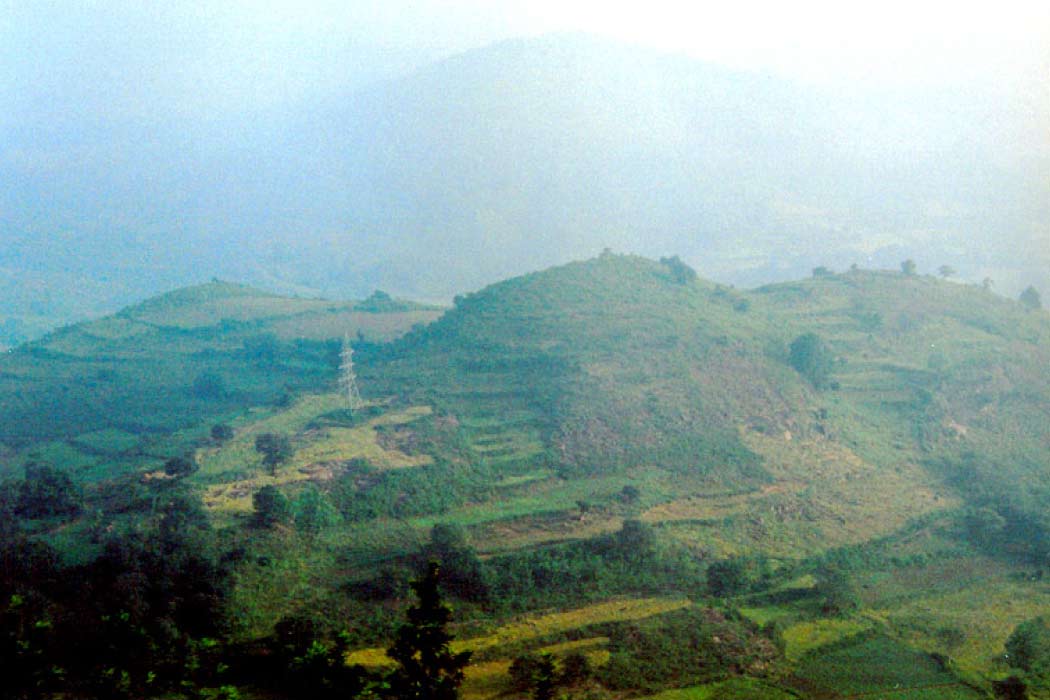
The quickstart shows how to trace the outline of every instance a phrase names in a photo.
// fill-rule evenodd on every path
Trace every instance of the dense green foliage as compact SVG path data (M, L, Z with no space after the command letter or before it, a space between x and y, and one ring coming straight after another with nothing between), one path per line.
M898 642L878 633L867 633L846 639L812 653L801 662L797 675L804 680L804 687L817 693L835 691L844 694L862 694L891 693L898 689L918 689L916 693L929 688L930 695L924 697L965 700L976 699L984 696L979 691L964 684L947 668L945 659L912 650Z
M253 512L253 522L257 527L270 528L280 524L286 524L293 519L293 511L289 499L278 489L272 485L266 485L252 496Z
M676 687L706 683L760 667L769 669L768 664L776 659L777 652L773 644L743 622L731 619L716 610L690 609L646 622L615 627L610 634L610 660L601 673L603 680L612 687L618 689Z
M7 480L0 494L0 532L4 536L3 654L20 669L17 692L210 697L258 688L263 695L333 697L382 692L382 672L349 669L340 661L348 648L391 644L408 580L440 561L442 595L460 606L457 616L478 637L511 616L650 595L707 602L646 622L591 624L484 649L481 660L533 659L550 645L580 643L587 653L555 655L553 675L519 663L522 692L550 692L558 683L580 693L690 686L705 694L730 677L787 669L824 688L852 682L835 670L858 654L920 669L900 683L943 683L969 697L953 670L897 641L850 636L871 626L871 608L893 634L923 649L952 652L974 641L966 621L906 610L917 598L909 582L933 580L951 595L979 578L942 574L959 560L978 571L1003 569L994 583L1028 595L1010 613L1036 605L1050 547L1047 442L1050 438L1050 328L1044 315L979 289L922 276L853 271L745 292L676 277L668 264L610 255L512 280L464 297L446 316L391 343L356 341L359 379L371 403L351 416L334 394L302 396L301 391L334 389L342 324L304 333L314 340L290 341L284 321L298 333L345 311L290 309L288 318L213 323L215 308L278 307L286 301L223 288L149 302L121 317L57 334L80 369L119 356L121 390L144 398L177 369L181 399L138 413L143 421L173 411L147 434L125 420L128 414L51 426L0 449ZM156 342L183 341L194 363L172 360ZM609 665L593 664L588 643L611 652ZM10 375L25 371L26 356L10 354ZM142 341L137 371L122 359ZM379 325L386 311L355 309ZM1018 665L1021 682L1035 688L1033 672ZM0 390L0 415L16 401ZM82 623L98 633L67 632ZM94 650L81 663L78 644ZM59 359L38 355L43 369Z
M212 640L224 633L223 601L227 588L227 570L213 548L203 522L181 517L187 508L175 498L163 507L158 526L146 536L111 537L95 560L85 566L63 567L54 551L42 544L19 538L5 540L0 551L0 598L3 602L3 668L20 670L20 677L5 676L5 697L48 697L57 692L72 692L74 697L130 698L220 684L222 672L212 652Z
M1010 666L1021 669L1025 672L1026 685L1033 697L1045 697L1050 691L1050 624L1044 616L1023 621L1012 633L1005 644L1006 659Z
M254 444L256 450L262 454L262 460L272 476L276 471L277 467L288 460L293 455L293 449L288 436L265 433L257 436Z
M833 365L833 357L829 350L820 337L813 333L806 333L792 341L789 351L789 362L798 372L804 376L817 388L822 388L827 385Z
M407 623L399 629L396 639L388 654L399 666L390 677L390 697L400 700L457 700L459 687L463 681L465 668L470 660L471 652L452 653L449 646L453 636L446 630L451 617L451 610L442 602L438 585L439 566L431 563L422 577L411 584L419 602L407 611Z
M1020 303L1029 310L1038 310L1042 308L1042 303L1041 298L1037 290L1033 286L1029 286L1023 290L1019 298Z
M218 423L246 407L277 403L289 393L322 389L331 385L342 334L359 332L369 342L389 340L418 322L436 318L438 310L406 303L389 312L357 312L352 303L283 298L243 286L216 282L173 292L126 309L110 317L57 330L39 340L4 353L0 384L0 446L21 451L13 464L21 465L39 451L42 459L100 481L136 469L146 459L160 466L166 458L183 454L188 445L167 438L174 433L182 440L207 436L204 426ZM12 474L11 460L6 455L0 470Z
M68 473L46 464L30 463L25 467L25 479L19 484L16 510L17 514L26 518L48 518L58 516L75 516L81 511L83 497L79 488L73 481Z

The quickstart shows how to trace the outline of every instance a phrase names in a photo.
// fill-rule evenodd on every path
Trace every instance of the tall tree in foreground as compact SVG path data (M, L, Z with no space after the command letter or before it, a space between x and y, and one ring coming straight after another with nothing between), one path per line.
M425 574L411 584L418 598L418 603L407 611L407 623L399 629L396 641L387 653L399 665L390 678L390 697L400 700L455 700L464 678L464 671L472 652L453 653L450 648L452 637L446 628L451 618L451 610L441 599L438 583L440 570L436 563L430 563Z

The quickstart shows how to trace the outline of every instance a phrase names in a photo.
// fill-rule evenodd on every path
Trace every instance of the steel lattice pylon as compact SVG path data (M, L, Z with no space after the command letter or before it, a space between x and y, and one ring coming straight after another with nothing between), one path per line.
M364 404L358 388L354 370L353 355L353 350L347 335L344 339L341 355L339 385L341 390L346 396L348 408L352 413L360 409Z

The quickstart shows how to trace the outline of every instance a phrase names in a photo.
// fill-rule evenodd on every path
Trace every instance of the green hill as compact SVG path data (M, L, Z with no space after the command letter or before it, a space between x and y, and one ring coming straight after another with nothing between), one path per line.
M0 364L0 453L6 472L30 459L53 460L90 478L114 475L114 467L137 469L184 449L184 440L171 441L168 436L179 430L205 435L211 424L253 406L274 405L297 393L330 386L343 335L375 342L386 341L440 314L436 308L404 303L391 313L377 313L356 303L281 297L241 285L215 282L162 295L109 317L64 328L5 353Z
M286 643L288 629L331 644L345 627L352 661L381 668L408 593L404 584L428 557L442 560L462 648L475 650L465 696L489 699L512 691L511 662L548 650L563 664L581 654L591 669L566 686L606 697L679 688L667 697L836 697L857 691L896 697L981 697L1012 670L1001 654L1014 627L1050 606L1044 578L1050 546L1046 476L1050 471L1050 320L983 289L926 277L860 270L745 291L705 282L677 260L606 255L512 279L459 298L446 314L376 295L357 304L285 298L218 283L159 297L108 319L63 330L3 357L3 426L8 474L30 460L66 467L85 485L82 514L30 519L18 527L72 561L90 561L110 537L155 526L163 537L204 537L228 586L220 598L225 640L252 659L252 645ZM335 389L340 336L353 334L364 408L351 414ZM287 451L271 465L258 448L260 436L284 437ZM157 476L167 457L189 454L189 475ZM222 437L208 434L218 421L230 427ZM176 505L199 496L202 511ZM863 676L845 669L864 659Z

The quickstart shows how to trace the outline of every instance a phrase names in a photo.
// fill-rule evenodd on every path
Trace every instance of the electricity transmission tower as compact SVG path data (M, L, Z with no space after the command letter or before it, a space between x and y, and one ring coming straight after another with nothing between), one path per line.
M353 413L361 408L364 404L358 389L353 360L353 350L348 337L345 335L341 355L339 384L341 391L345 393L349 410Z

